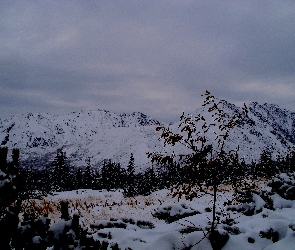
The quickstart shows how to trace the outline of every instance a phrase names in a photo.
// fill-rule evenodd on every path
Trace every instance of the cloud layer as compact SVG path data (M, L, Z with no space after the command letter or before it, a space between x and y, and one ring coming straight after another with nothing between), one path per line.
M26 112L46 112L58 114L77 110L104 109L115 112L141 111L159 119L170 121L176 120L183 111L191 112L200 107L202 101L200 95L207 89L220 98L238 104L253 101L275 103L286 109L295 111L295 46L295 6L293 1L246 0L205 1L176 0L148 1L128 0L124 1L114 0L32 1L11 1L5 0L0 2L0 117Z

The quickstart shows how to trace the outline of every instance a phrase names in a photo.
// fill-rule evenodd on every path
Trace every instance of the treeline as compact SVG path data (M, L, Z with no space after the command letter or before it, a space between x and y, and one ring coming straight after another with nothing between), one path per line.
M136 167L134 163L134 158L132 153L130 157L129 163L126 167L122 167L121 164L114 162L111 160L105 160L101 166L97 167L92 166L90 160L85 165L85 167L77 168L72 168L64 151L59 150L51 164L48 165L45 169L41 170L34 169L33 167L21 169L22 183L22 191L24 196L29 196L37 192L44 194L59 191L66 191L80 189L90 189L99 190L104 189L108 190L123 189L126 196L142 195L146 195L164 186L160 169L156 170L155 168L151 167L141 172L136 172Z
M102 166L94 168L91 164L90 160L85 164L86 166L82 168L75 169L70 166L69 161L64 151L59 150L50 165L42 171L31 168L21 169L21 189L24 196L32 195L37 190L43 194L58 191L64 191L80 189L90 189L99 190L104 189L109 190L118 189L122 189L125 196L147 195L156 190L170 187L174 185L179 184L205 180L210 174L210 164L205 164L195 172L193 168L188 168L180 162L166 162L160 165L155 163L153 166L139 172L139 167L134 165L134 157L131 153L129 163L125 167L118 163L108 160L103 162ZM236 160L224 159L222 163L219 167L219 171L222 172L224 182L233 183L242 178L270 178L281 172L287 173L295 171L295 152L294 150L285 156L273 159L271 152L267 151L263 151L258 161L247 164L243 161L238 160L238 155L236 155Z

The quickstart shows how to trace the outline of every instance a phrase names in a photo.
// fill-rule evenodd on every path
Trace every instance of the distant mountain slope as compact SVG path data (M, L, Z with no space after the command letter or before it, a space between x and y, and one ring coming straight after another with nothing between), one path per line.
M68 156L75 165L85 165L85 160L89 158L92 159L92 163L96 163L106 159L112 159L116 161L122 161L126 164L132 151L141 157L145 157L145 150L148 151L154 147L152 141L157 141L155 133L155 127L159 122L141 113L121 114L117 114L106 111L96 110L98 111L80 112L75 112L67 115L57 116L46 114L36 114L16 115L8 119L0 119L0 142L2 146L7 146L10 148L16 147L21 149L21 160L26 160L30 158L46 156L48 160L54 157L55 153L58 148L64 148Z
M145 153L149 151L156 151L163 152L163 143L158 140L159 136L155 129L159 122L141 113L117 114L106 111L98 110L86 112L76 112L60 116L45 114L36 114L16 115L6 119L0 119L0 144L11 148L16 147L21 150L21 162L32 162L38 167L54 157L57 149L64 148L73 166L84 166L86 160L90 158L93 165L97 165L106 159L112 159L121 163L124 167L128 162L131 152L135 157L135 164L143 167L150 164ZM240 156L249 161L253 156L256 160L264 149L269 149L275 154L284 152L290 147L295 146L295 113L281 109L277 105L252 103L249 106L249 118L239 127L233 129L226 145L226 149L235 149L239 144ZM223 100L223 108L230 116L235 112L241 112L240 108ZM210 115L202 108L197 110L196 114L200 113L209 119ZM176 146L173 150L177 153L186 149ZM172 130L177 130L178 122L170 125ZM212 132L209 136L209 141L214 144L214 136Z
M241 125L232 129L230 135L225 144L225 148L229 150L232 149L236 149L239 145L239 155L249 162L253 159L258 159L263 150L270 150L273 154L274 157L285 152L290 148L295 146L295 113L279 108L279 106L272 104L265 104L261 105L255 102L248 104L249 111L247 120L246 118ZM242 112L241 108L229 103L225 101L222 101L222 109L230 116L236 113ZM202 108L197 111L196 114L200 113L209 119L210 114ZM211 143L215 145L213 133L211 133Z

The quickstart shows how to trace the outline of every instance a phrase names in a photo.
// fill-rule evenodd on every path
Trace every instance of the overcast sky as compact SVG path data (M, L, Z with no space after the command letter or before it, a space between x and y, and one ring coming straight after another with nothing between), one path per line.
M55 114L64 114L72 111L102 109L118 113L140 111L163 121L176 121L183 111L189 113L200 107L202 102L201 95L207 89L219 98L241 106L243 102L274 103L295 112L295 0L154 0L21 0L0 0L0 117L7 117L17 113L34 112L43 112Z

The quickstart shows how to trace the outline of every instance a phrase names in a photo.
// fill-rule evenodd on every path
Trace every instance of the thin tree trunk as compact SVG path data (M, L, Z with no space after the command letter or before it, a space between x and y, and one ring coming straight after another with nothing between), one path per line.
M213 233L215 228L216 214L216 208L217 192L217 185L214 185L213 188L213 203L212 218L211 233L211 234Z

